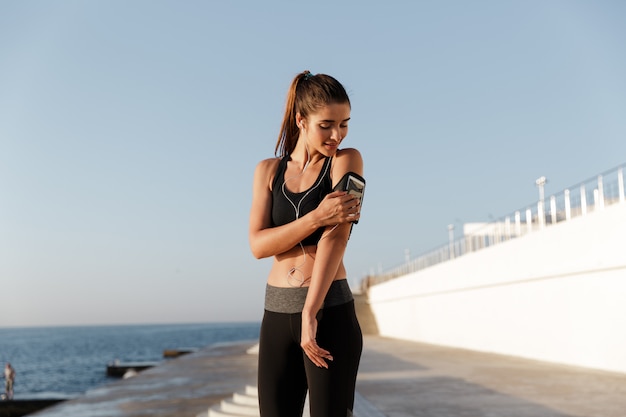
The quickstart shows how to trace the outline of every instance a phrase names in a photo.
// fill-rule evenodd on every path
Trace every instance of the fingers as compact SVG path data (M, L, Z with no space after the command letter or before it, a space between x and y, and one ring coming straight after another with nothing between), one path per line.
M353 198L344 203L343 209L345 210L345 218L344 222L352 222L360 220L360 209L361 211L360 199L353 197Z
M333 191L326 196L327 199L333 199L337 198L343 204L345 204L351 202L355 200L360 202L360 199L354 195L349 193L345 191Z
M348 201L349 209L349 214L360 214L360 206L361 204L360 199L356 198L351 199L353 200Z
M346 194L337 197L339 202L338 206L341 212L347 215L352 215L356 214L360 212L360 198L354 196L354 195L346 193Z
M339 191L334 191L328 194L327 197L328 198L334 198L342 196L347 194L347 192L345 191L341 191L337 190Z
M333 359L332 355L326 350L319 347L315 341L313 341L302 347L308 358L317 366L323 368L328 369L328 364L326 360L332 361Z
M326 207L327 212L326 225L332 225L342 223L347 223L356 221L360 219L360 215L361 203L359 198L344 191L336 191L327 195L325 200L327 200Z

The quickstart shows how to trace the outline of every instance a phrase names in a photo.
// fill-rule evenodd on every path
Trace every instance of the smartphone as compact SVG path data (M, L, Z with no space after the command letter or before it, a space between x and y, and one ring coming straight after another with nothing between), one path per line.
M355 196L359 199L362 206L363 201L363 197L365 186L365 179L359 175L352 172L348 172L339 182L334 188L334 190L339 190L346 191L350 194ZM358 220L353 222L354 224L358 223Z
M345 190L350 194L355 196L361 200L364 192L365 184L364 180L362 180L349 173L348 176L346 185Z

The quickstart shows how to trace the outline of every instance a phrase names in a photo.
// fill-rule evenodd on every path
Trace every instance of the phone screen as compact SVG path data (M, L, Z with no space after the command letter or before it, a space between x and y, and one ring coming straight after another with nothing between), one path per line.
M354 176L350 175L348 178L346 186L346 191L350 194L355 196L361 199L363 195L364 191L365 183Z

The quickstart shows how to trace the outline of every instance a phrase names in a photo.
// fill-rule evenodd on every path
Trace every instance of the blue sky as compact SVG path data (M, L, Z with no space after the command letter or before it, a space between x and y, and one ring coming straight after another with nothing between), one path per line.
M406 248L415 256L447 242L447 225L497 218L537 201L536 177L547 176L547 196L626 162L626 3L619 1L325 1L310 2L266 1L7 1L0 2L0 326L194 322L261 320L265 280L271 260L255 260L249 250L247 235L253 169L259 160L272 156L288 87L293 76L304 69L331 74L343 82L353 101L350 133L343 145L358 148L364 156L367 185L361 221L355 228L344 259L354 285L369 271L394 267L403 262Z

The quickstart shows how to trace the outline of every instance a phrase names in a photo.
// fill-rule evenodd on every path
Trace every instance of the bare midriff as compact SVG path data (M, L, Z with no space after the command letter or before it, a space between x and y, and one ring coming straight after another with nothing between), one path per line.
M317 246L304 246L304 252L302 247L298 245L286 252L275 256L269 275L267 283L272 286L277 287L309 287L314 264ZM346 271L342 260L332 281L346 278Z

